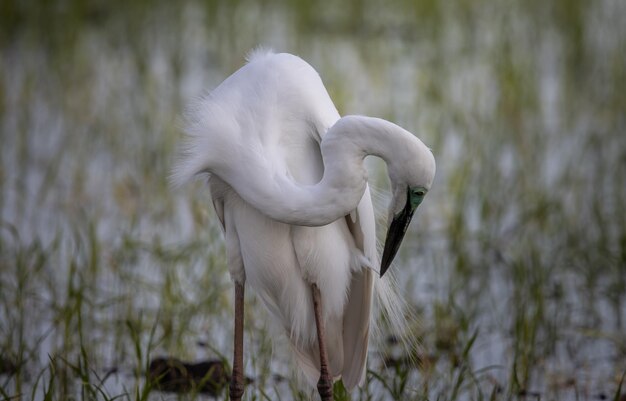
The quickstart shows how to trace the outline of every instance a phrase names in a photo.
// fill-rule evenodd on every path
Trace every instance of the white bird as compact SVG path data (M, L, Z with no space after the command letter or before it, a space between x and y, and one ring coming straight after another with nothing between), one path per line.
M248 59L248 63L229 77L208 95L196 102L189 114L186 141L171 178L174 184L183 184L199 174L208 173L212 201L224 232L229 273L235 285L235 327L233 371L230 387L230 399L239 400L243 393L243 305L244 283L251 287L284 329L296 359L308 379L317 385L322 400L332 400L332 381L341 377L348 390L364 381L373 291L379 262L376 246L374 214L363 161L367 155L376 155L386 161L393 194L389 210L390 223L379 272L382 277L395 256L414 211L431 187L435 172L435 162L432 153L419 139L399 126L381 119L362 116L340 116L316 71L302 59L293 55L256 51Z

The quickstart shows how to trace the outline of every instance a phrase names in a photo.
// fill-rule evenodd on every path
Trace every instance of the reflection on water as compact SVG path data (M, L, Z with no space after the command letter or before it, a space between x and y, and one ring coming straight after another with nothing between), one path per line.
M341 113L381 116L408 128L432 147L438 162L437 180L402 250L395 271L421 321L415 332L423 340L422 369L411 374L411 387L431 398L477 397L492 393L499 397L533 391L556 398L613 395L623 372L626 355L625 327L626 251L626 59L626 3L618 1L532 1L439 3L430 1L404 2L355 1L321 5L287 1L276 4L202 2L111 4L68 3L30 6L30 2L10 2L0 8L0 132L1 136L0 349L18 373L0 376L8 394L29 393L41 371L55 372L60 394L72 393L63 378L77 373L67 364L87 361L98 376L114 365L124 372L105 383L112 396L134 386L151 351L193 359L217 354L230 355L230 286L225 271L221 235L201 184L184 193L171 193L166 183L186 102L213 87L243 63L245 54L260 45L301 55L319 71ZM248 371L258 375L257 388L281 392L289 389L271 381L272 373L290 376L283 349L273 356L260 308L251 307L247 318ZM392 397L377 380L371 378L367 391ZM383 188L382 172L372 171L372 178ZM380 359L374 352L369 364L378 370ZM194 345L200 339L215 349Z

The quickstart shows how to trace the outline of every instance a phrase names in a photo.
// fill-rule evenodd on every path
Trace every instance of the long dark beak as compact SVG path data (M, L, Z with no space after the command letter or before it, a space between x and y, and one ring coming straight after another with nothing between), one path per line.
M418 206L411 203L410 193L407 193L407 198L405 206L401 212L394 217L389 227L385 242L381 264L380 273L381 278L388 269L398 250L415 211Z

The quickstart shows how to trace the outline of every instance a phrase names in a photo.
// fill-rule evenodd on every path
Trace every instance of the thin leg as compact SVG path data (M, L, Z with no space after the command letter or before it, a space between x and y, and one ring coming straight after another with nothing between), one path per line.
M312 290L314 310L317 330L318 343L320 354L320 378L317 384L318 391L322 401L333 401L333 382L328 370L328 357L325 342L325 334L324 323L322 318L320 290L316 284L312 284Z
M244 287L243 283L235 282L235 323L234 346L233 367L230 386L230 401L240 401L242 397L244 390L243 361L243 330L244 308Z

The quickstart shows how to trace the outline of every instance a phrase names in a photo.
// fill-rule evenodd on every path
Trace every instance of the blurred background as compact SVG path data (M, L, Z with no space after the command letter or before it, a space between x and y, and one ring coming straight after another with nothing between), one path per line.
M232 287L226 269L222 237L203 183L173 192L166 182L180 135L185 107L240 67L249 51L259 46L300 55L318 70L341 114L363 114L390 119L414 133L433 149L438 165L437 178L404 243L394 269L400 290L410 306L406 319L422 347L408 356L395 344L393 328L384 328L370 353L367 386L348 396L336 390L337 399L372 400L415 399L618 399L626 389L626 99L626 2L619 0L464 0L456 2L359 0L319 2L293 1L63 1L4 0L0 4L0 394L4 399L205 399L203 394L180 395L155 392L145 378L149 361L158 355L190 360L230 358L232 350ZM263 309L248 292L245 335L247 399L309 399L293 377L287 349L273 348ZM387 183L380 163L370 163L377 209L384 215Z

